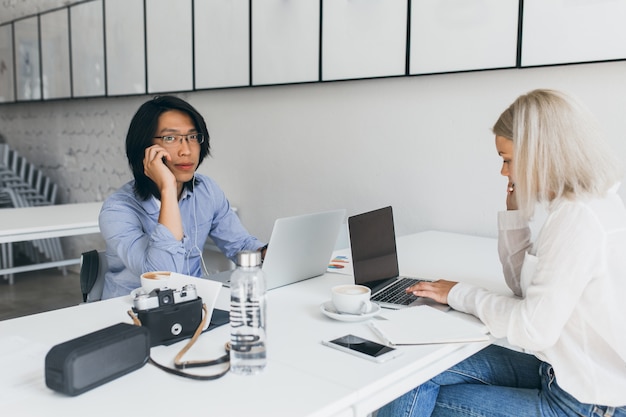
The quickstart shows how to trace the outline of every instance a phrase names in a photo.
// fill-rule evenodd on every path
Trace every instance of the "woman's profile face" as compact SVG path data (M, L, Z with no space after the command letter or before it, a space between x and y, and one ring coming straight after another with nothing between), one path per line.
M503 162L500 173L504 176L508 178L510 184L514 184L515 182L512 176L513 168L513 141L505 137L496 135L495 140L496 148L499 156L502 158Z

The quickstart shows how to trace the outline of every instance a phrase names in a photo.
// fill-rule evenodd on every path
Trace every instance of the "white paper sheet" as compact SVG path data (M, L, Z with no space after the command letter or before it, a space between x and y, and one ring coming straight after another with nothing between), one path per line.
M475 323L457 315L453 312L443 312L429 306L416 306L384 313L387 320L373 321L369 324L376 333L391 345L410 345L467 342L482 341L488 340L487 330L484 325Z

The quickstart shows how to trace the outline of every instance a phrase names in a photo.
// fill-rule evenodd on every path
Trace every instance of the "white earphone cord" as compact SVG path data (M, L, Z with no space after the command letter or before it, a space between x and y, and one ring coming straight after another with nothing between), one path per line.
M198 229L196 209L196 197L192 194L193 204L194 230L195 228L194 239L194 245L191 249L186 257L186 262L188 275L192 275L191 270L190 263L190 257L194 250L197 250L199 254L202 268L202 271L207 278L209 275L205 262L203 258L203 252L198 246L197 239L198 233ZM192 181L192 192L193 193L195 183L195 172Z

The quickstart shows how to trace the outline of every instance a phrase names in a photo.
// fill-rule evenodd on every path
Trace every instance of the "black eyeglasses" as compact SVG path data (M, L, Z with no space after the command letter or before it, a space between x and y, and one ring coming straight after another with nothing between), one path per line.
M171 135L155 137L153 138L161 139L163 146L173 146L183 142L183 139L186 139L189 144L200 144L204 142L204 135L201 133L192 133L194 134L182 135Z

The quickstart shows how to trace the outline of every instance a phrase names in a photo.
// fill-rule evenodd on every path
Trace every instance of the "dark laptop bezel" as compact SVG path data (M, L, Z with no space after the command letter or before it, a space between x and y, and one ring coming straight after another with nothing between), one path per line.
M350 238L355 283L369 287L374 294L397 279L399 275L399 267L397 257L396 241L392 207L388 206L379 209L348 217L348 226ZM376 241L372 240L372 236L376 236Z
M399 272L392 206L388 206L379 209L349 217L348 222L355 284L364 285L370 288L373 296L391 284L403 278ZM408 305L383 302L377 302L381 307L396 309L419 305L428 305L443 311L449 311L449 306L440 304L429 298L418 297ZM370 263L366 263L362 260L370 257ZM381 265L377 265L376 261L382 260ZM406 277L419 280L423 278ZM380 248L376 249L376 244L380 244ZM353 225L357 225L356 232Z

